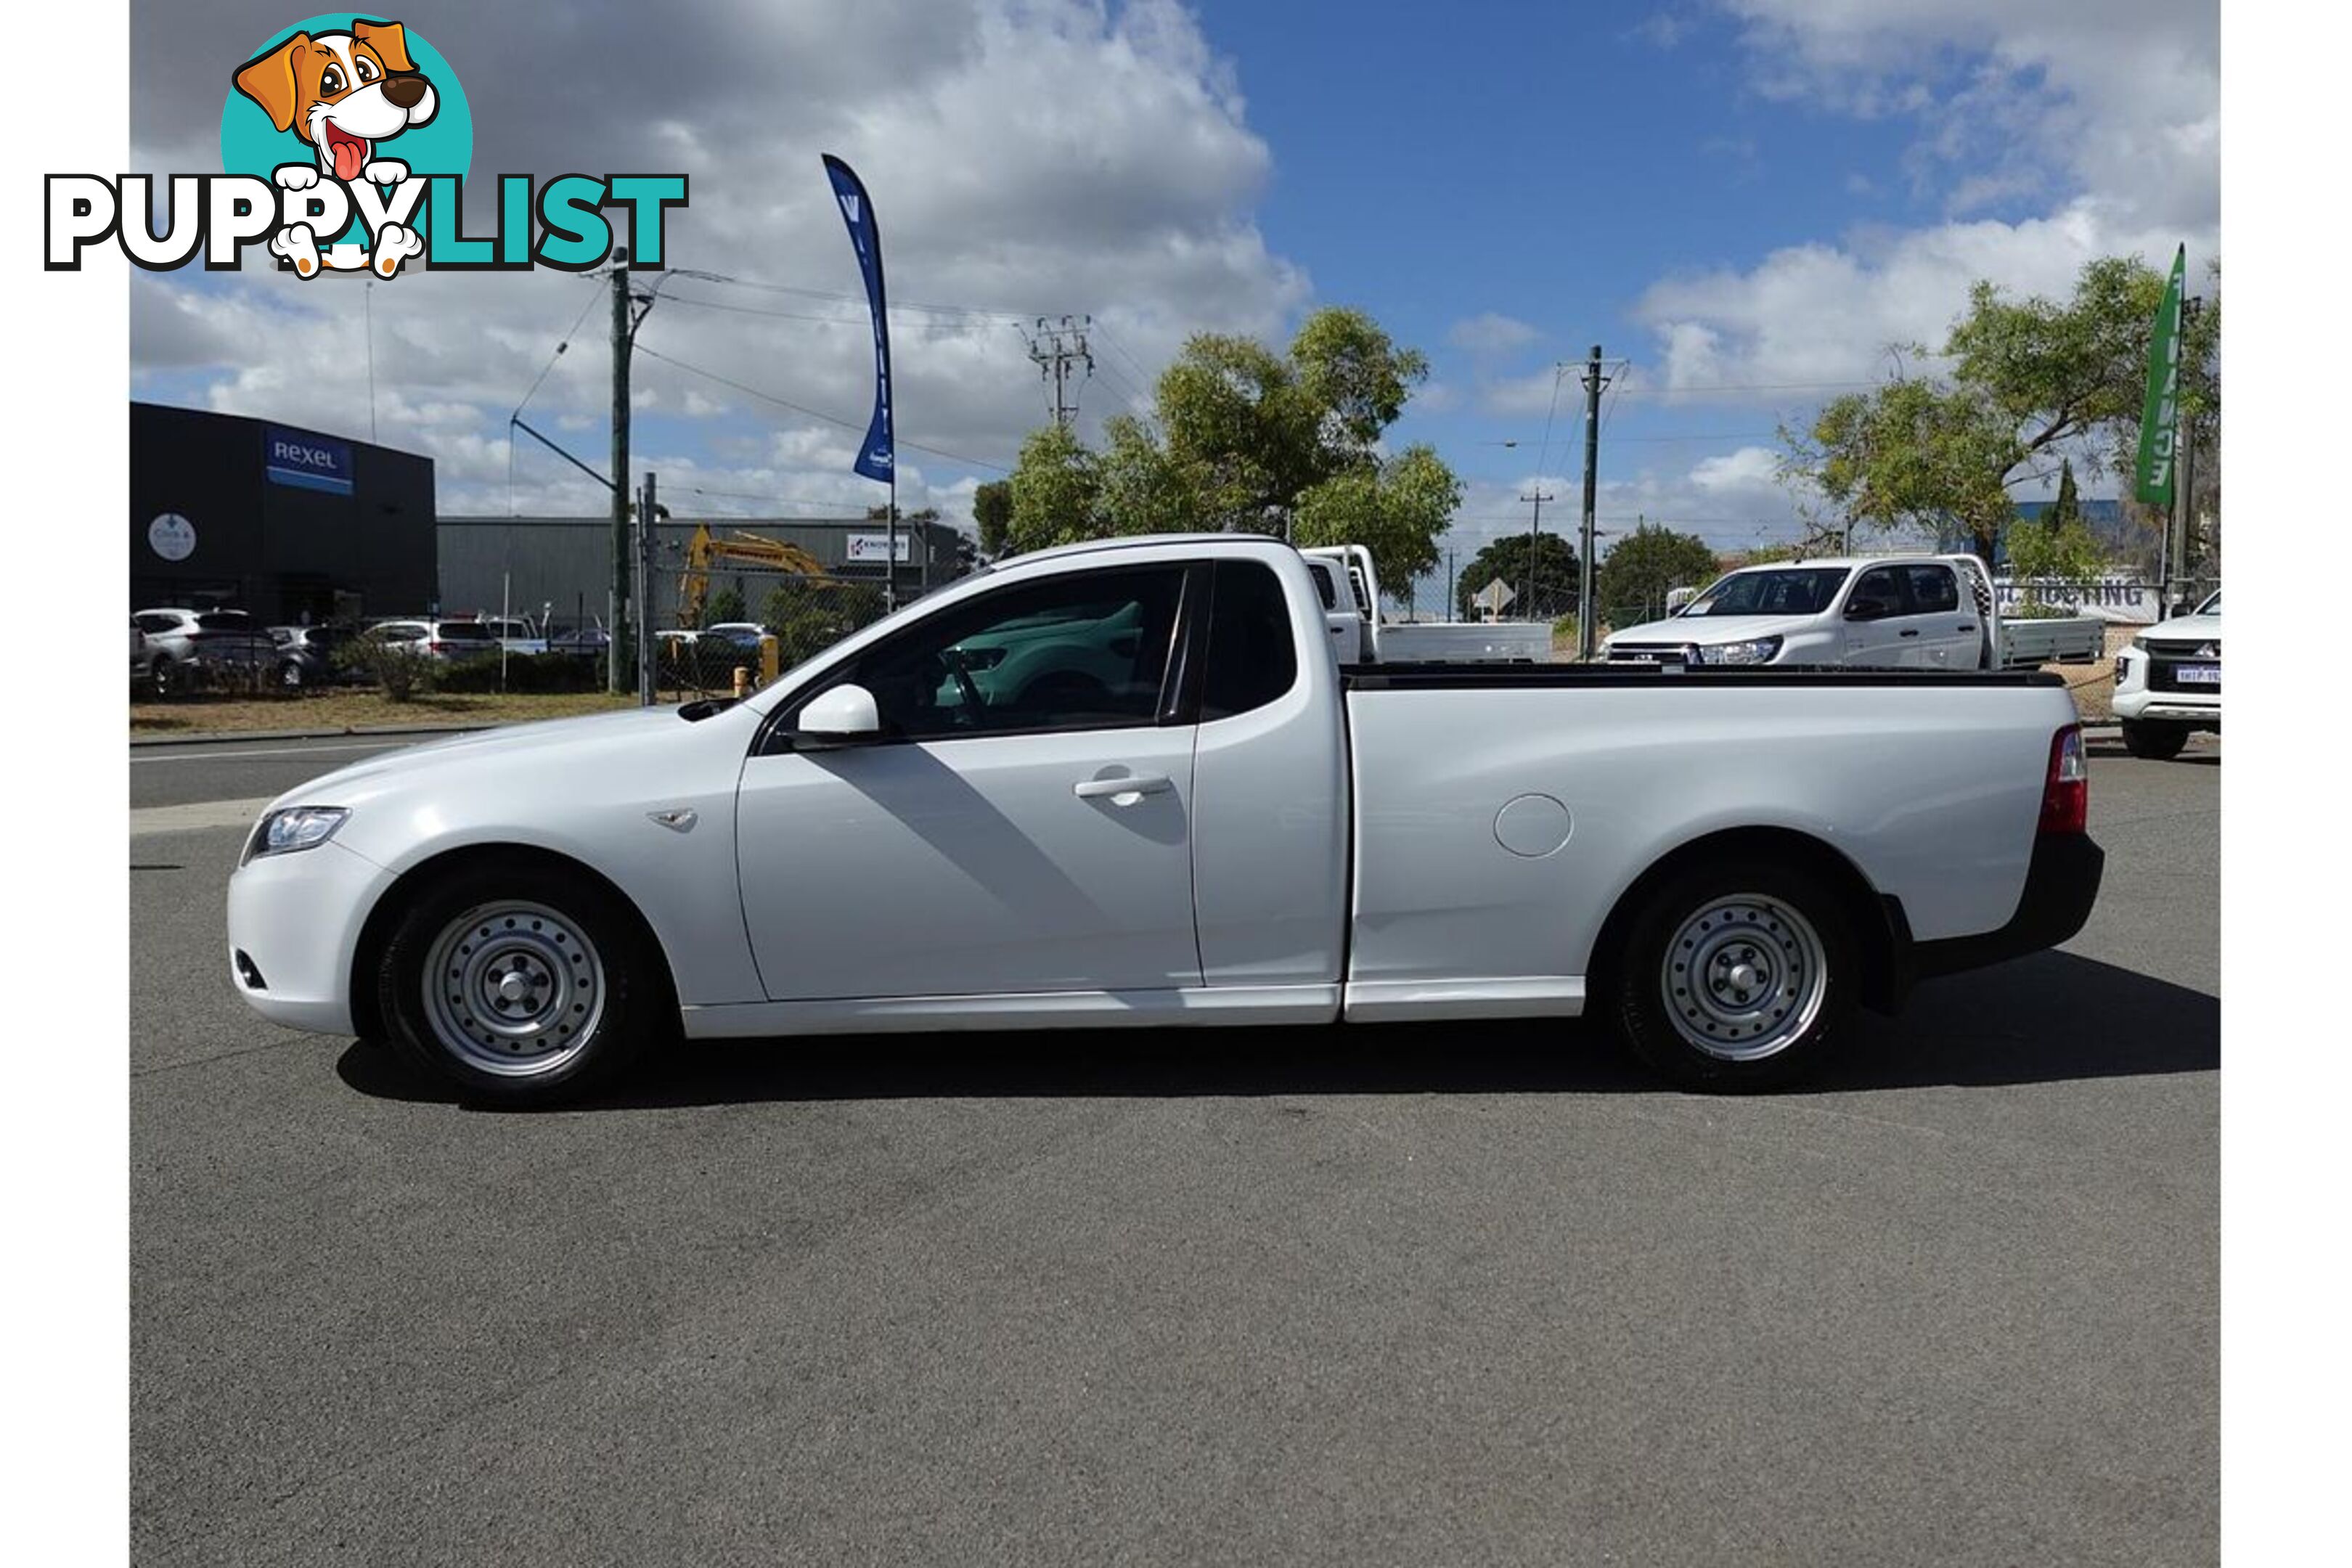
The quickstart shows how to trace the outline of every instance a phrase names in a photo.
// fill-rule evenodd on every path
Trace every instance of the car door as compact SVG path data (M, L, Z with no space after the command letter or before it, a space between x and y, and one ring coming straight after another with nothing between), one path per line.
M1916 628L1909 628L1902 574L1896 567L1882 566L1867 569L1855 578L1843 603L1845 664L1859 667L1895 667L1903 664L1906 647L1916 642ZM1914 633L1910 637L1902 635L1907 627Z
M1975 668L1980 645L1973 605L1963 605L1959 584L1951 566L1943 562L1922 562L1903 567L1910 611L1906 624L1916 627L1916 657L1906 658L1904 662L1928 668Z
M985 592L878 642L826 672L785 708L743 770L738 805L738 867L746 926L768 996L777 1001L1057 992L1157 990L1200 984L1192 892L1192 725L1178 699L1180 606L1207 572L1172 563L1066 573ZM882 732L873 742L810 750L791 741L793 717L822 690L853 681L873 693Z

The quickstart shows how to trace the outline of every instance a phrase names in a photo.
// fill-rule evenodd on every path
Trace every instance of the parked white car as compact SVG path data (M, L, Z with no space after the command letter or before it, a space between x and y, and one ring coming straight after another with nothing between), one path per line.
M1978 557L1911 555L1834 558L1768 563L1738 569L1722 577L1667 618L1616 630L1602 644L1604 658L1616 662L1977 669L2032 668L2050 662L2092 662L2104 655L2105 625L2093 617L2005 620L1997 615L1991 575Z
M1697 1088L1765 1088L1803 1074L1845 1037L1855 1006L1897 1007L1912 978L1983 964L2065 940L2088 916L2103 859L2084 831L2089 784L2073 702L2055 676L1506 665L1342 669L1306 561L1280 541L1213 534L1119 539L1039 552L962 579L845 639L752 696L504 729L374 757L289 791L260 815L228 885L226 936L235 984L256 1011L289 1026L384 1037L482 1101L543 1102L606 1079L658 1039L869 1032L1601 1016L1664 1073Z
M1379 611L1380 587L1374 562L1367 546L1310 547L1302 552L1317 587L1336 655L1342 666L1360 664L1545 662L1551 658L1550 625L1538 622L1384 622Z
M2135 637L2129 648L2117 653L2113 711L2119 721L2126 747L2134 756L2167 760L2179 756L2194 731L2221 732L2221 593L2218 589L2189 615L2163 621Z
M406 647L413 652L441 661L450 661L498 652L499 641L486 623L471 618L418 618L394 619L378 622L362 634L367 637Z

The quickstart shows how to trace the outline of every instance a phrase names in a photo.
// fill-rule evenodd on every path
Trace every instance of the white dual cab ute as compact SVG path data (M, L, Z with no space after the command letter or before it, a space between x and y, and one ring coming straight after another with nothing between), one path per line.
M2047 674L1498 666L1342 667L1305 559L1280 541L1222 534L1128 539L1040 552L968 577L856 634L751 696L499 730L379 756L301 785L262 813L229 884L226 934L235 985L262 1016L302 1029L385 1037L483 1102L541 1102L604 1081L658 1039L875 1032L1602 1016L1664 1074L1696 1088L1765 1088L1810 1069L1844 1034L1857 1005L1893 1010L1913 981L2063 942L2088 916L2103 858L2084 832L2088 776L2072 700Z
M2189 614L2163 621L2134 637L2131 647L2117 654L2113 710L2119 721L2126 747L2133 755L2166 761L2179 755L2192 732L2221 731L2221 594L2218 589Z
M2088 663L2104 656L2105 625L2095 617L2004 619L1996 613L1992 577L1981 560L1973 555L1835 557L1741 567L1718 580L1668 618L1614 631L1604 642L1604 658L1614 662L1975 669L2029 669L2052 662Z

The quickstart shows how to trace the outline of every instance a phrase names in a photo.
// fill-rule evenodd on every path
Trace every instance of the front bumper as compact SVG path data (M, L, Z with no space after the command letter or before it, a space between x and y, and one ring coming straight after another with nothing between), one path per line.
M250 1006L267 1019L289 1027L339 1035L353 1033L350 984L362 931L369 913L394 879L393 874L332 839L312 849L256 858L230 878L227 900L228 957L232 984Z
M2221 716L2221 699L2175 691L2156 691L2140 687L2117 690L2111 702L2112 712L2120 720L2137 722L2178 722L2219 729Z

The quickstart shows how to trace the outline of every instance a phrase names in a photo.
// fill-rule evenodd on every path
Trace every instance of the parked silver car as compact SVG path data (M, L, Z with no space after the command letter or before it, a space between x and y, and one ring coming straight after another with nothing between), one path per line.
M227 672L243 676L275 666L277 644L267 630L244 611L173 607L135 611L131 620L145 638L145 685L158 695L172 695L203 675Z

